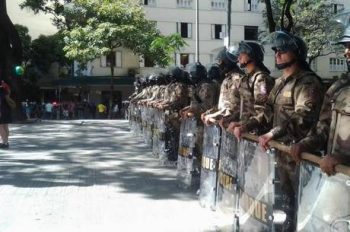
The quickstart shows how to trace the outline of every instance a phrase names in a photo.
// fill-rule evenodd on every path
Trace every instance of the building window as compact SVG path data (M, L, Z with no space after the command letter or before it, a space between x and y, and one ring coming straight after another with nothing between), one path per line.
M195 58L194 60L194 54L188 53L179 53L181 54L176 54L176 64L179 66L186 68L186 65L193 63L194 63Z
M246 11L250 11L254 12L258 11L258 0L245 0L245 9Z
M155 65L154 59L152 59L149 57L145 56L144 59L144 67L154 67Z
M346 61L344 59L334 58L330 58L330 63L329 63L330 65L329 70L332 71L340 71L338 72L346 71L347 69L346 65Z
M334 14L340 13L339 12L344 10L344 4L338 4L335 3L331 4L331 9Z
M156 4L156 0L143 0L142 3L143 1L143 5L155 6Z
M122 67L122 52L120 51L116 51L115 53L111 53L106 56L102 56L100 60L100 63L101 67L111 67L113 63L115 67L120 68Z
M223 39L225 36L225 25L217 24L213 24L212 27L212 39Z
M258 27L256 26L244 26L244 39L247 40L258 40Z
M192 0L177 0L177 7L186 8L192 8Z
M192 24L190 23L184 23L180 22L182 23L177 23L177 31L181 36L183 38L192 38Z
M211 5L212 9L219 10L225 10L226 8L226 0L212 0L211 3Z

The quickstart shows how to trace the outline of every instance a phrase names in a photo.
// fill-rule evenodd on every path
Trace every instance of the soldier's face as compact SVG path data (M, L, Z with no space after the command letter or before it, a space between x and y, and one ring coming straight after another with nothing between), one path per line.
M245 53L240 53L238 58L238 62L241 64L245 64L246 63L250 60L249 56Z
M277 49L275 51L275 60L277 65L282 64L293 62L296 58L294 53L291 51L285 51Z
M347 60L350 60L350 42L346 43L345 42L344 47L345 47L344 56Z

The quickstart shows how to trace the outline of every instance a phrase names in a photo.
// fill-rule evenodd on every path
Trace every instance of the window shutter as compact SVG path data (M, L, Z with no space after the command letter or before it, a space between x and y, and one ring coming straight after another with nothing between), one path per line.
M188 24L188 38L192 38L192 23L188 23L187 26Z
M179 33L180 33L181 29L180 28L181 23L177 22L176 25L176 32Z
M122 52L120 51L116 51L116 66L117 68L121 68L122 66Z
M189 62L190 64L195 62L195 58L194 54L189 54Z
M211 38L214 39L215 39L215 26L213 23L211 26Z
M176 53L176 65L179 66L181 65L181 61L180 54L178 53Z

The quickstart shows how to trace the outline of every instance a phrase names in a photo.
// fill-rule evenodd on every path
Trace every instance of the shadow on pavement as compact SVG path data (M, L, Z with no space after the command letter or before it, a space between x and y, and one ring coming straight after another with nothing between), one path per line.
M85 187L97 185L107 185L113 187L119 192L142 194L149 198L156 199L169 199L178 198L192 200L196 197L193 191L185 191L177 187L175 168L161 167L156 159L152 157L151 150L141 140L130 133L127 121L111 121L107 120L99 121L43 121L37 123L12 125L9 150L0 150L0 185L9 185L24 188L44 188L62 186L74 186Z

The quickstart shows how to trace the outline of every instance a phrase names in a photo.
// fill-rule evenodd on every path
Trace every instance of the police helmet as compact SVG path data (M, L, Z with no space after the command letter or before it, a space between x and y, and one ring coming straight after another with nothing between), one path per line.
M287 32L279 31L272 33L271 38L272 36L272 50L277 51L277 50L284 51L291 51L297 56L298 60L300 60L305 61L307 57L307 47L304 41L299 37L291 34Z
M171 69L170 67L169 74L169 78L170 80L183 81L185 74L183 70L179 67L172 67Z
M226 58L233 63L237 63L238 61L238 55L239 55L237 46L230 46L226 51Z
M243 53L245 53L252 59L256 62L258 63L262 63L264 59L264 48L259 44L255 42L247 42L243 41L239 43L238 54Z
M148 78L148 82L150 85L154 85L157 84L158 78L159 77L155 74L151 74Z
M215 65L210 66L209 70L208 68L207 78L210 80L217 80L221 78L221 73L220 69L218 65L214 64Z
M334 19L335 19L336 22L341 23L344 29L344 31L342 37L338 42L338 44L342 44L349 43L350 41L350 11L344 11L344 12L337 14Z
M192 84L196 83L200 82L198 81L205 79L207 75L207 71L205 67L199 62L195 62L197 63L192 64L189 69L189 78Z

